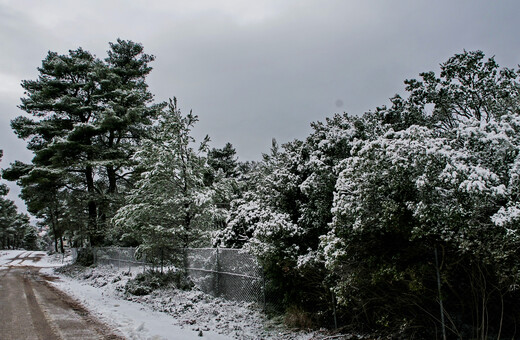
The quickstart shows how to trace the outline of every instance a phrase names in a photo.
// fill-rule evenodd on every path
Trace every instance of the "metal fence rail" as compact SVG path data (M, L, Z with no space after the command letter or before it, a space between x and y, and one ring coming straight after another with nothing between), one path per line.
M217 248L190 248L178 251L178 255L184 251L185 269L191 279L198 288L208 294L230 300L254 302L265 304L265 288L262 269L255 257L239 249ZM137 260L136 255L137 248L106 247L104 248L92 248L94 263L98 265L108 265L119 268L141 268L144 270L155 266L148 262L143 254Z

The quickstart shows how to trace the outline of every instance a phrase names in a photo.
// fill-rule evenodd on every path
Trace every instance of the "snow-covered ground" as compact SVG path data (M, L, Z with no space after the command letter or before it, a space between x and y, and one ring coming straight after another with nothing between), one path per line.
M231 339L230 337L224 336L210 331L202 332L202 337L199 336L201 330L184 327L176 322L173 318L165 313L154 311L151 307L132 301L123 300L116 291L112 291L114 285L110 285L98 275L96 281L82 281L62 275L61 280L54 283L58 288L79 300L85 306L94 313L97 318L114 328L129 339L199 339L220 340Z
M41 271L49 275L59 276L59 280L53 280L52 284L77 299L98 318L129 339L204 339L213 340L236 339L284 339L299 340L324 339L331 335L324 332L316 332L292 331L280 324L267 319L255 306L245 303L229 301L212 297L197 290L183 291L172 288L158 290L149 295L139 297L123 295L123 288L127 281L141 271L140 267L132 271L105 266L86 268L69 266L56 273L54 269L70 262L70 257L48 256L42 252L33 252L41 258L35 265L42 267ZM11 260L23 251L0 251L0 266L23 265Z
M1 268L6 268L6 266L11 266L15 267L20 266L29 266L45 268L56 268L61 266L66 263L70 262L70 258L66 259L60 255L56 256L47 256L47 253L42 251L9 250L0 250L0 264ZM22 255L27 255L30 254L31 260L27 261L25 258L19 257ZM31 259L38 259L35 261Z

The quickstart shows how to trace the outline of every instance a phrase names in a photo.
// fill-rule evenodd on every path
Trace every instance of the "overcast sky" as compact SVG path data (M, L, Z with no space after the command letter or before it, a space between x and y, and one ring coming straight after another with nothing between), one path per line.
M120 38L142 43L146 52L156 56L148 83L158 102L176 96L182 109L186 112L191 108L200 120L194 134L199 138L207 134L212 138L212 147L221 147L228 141L234 145L241 160L257 160L269 149L272 137L281 143L304 138L310 133L310 123L340 112L359 114L388 103L388 99L396 93L403 93L403 79L416 77L423 71L438 71L440 63L463 50L482 50L488 56L494 56L501 66L516 67L520 62L520 27L517 16L520 11L520 2L516 0L485 1L473 0L378 0L265 0L160 0L90 0L86 1L28 0L0 0L0 149L4 149L3 167L17 159L28 162L33 157L25 148L25 142L17 139L9 125L10 120L24 113L17 108L23 93L20 80L37 78L37 68L49 50L64 54L80 46L104 59L110 42ZM9 197L14 198L19 191L10 184L13 190Z

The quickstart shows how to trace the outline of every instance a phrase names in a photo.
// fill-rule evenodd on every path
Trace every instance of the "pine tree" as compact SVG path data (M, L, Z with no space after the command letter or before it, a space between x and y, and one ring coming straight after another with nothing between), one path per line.
M163 111L155 125L153 136L145 140L134 157L146 170L142 173L134 188L130 193L128 204L119 209L114 218L115 225L126 230L126 236L135 239L141 245L141 249L149 254L163 258L164 253L172 250L200 245L209 245L209 230L211 226L213 206L212 190L204 185L204 175L208 169L203 155L207 150L208 137L203 141L199 148L194 148L195 141L191 135L191 130L199 118L191 113L184 116L178 108L175 99L170 101L167 110Z
M26 91L20 108L36 118L18 117L12 121L12 126L19 137L28 141L28 149L35 153L32 163L35 171L59 173L61 183L75 203L67 207L75 209L68 214L76 218L75 225L86 224L86 234L90 245L100 245L107 233L106 222L113 214L122 198L118 193L118 187L132 185L131 177L137 165L129 161L150 125L153 117L161 106L151 105L152 95L148 92L145 79L151 70L147 63L153 61L153 57L143 53L142 45L129 41L120 40L112 44L106 60L102 61L83 49L71 50L66 56L50 51L38 70L40 74L38 80L24 80L21 85ZM86 216L81 212L86 211Z

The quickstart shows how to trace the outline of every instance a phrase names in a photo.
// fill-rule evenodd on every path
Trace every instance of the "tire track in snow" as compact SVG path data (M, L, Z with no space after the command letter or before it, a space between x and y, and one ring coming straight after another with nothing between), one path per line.
M23 252L1 265L0 278L0 321L0 340L53 340L80 339L84 340L97 339L124 339L114 333L109 327L93 317L83 306L66 294L55 288L46 281L56 279L47 275L40 274L40 267L35 267L30 265L40 261L44 255L32 252Z
M28 304L29 309L32 319L33 324L36 331L40 339L59 340L60 338L52 328L45 316L37 301L29 278L28 273L24 273L23 281L25 294Z

